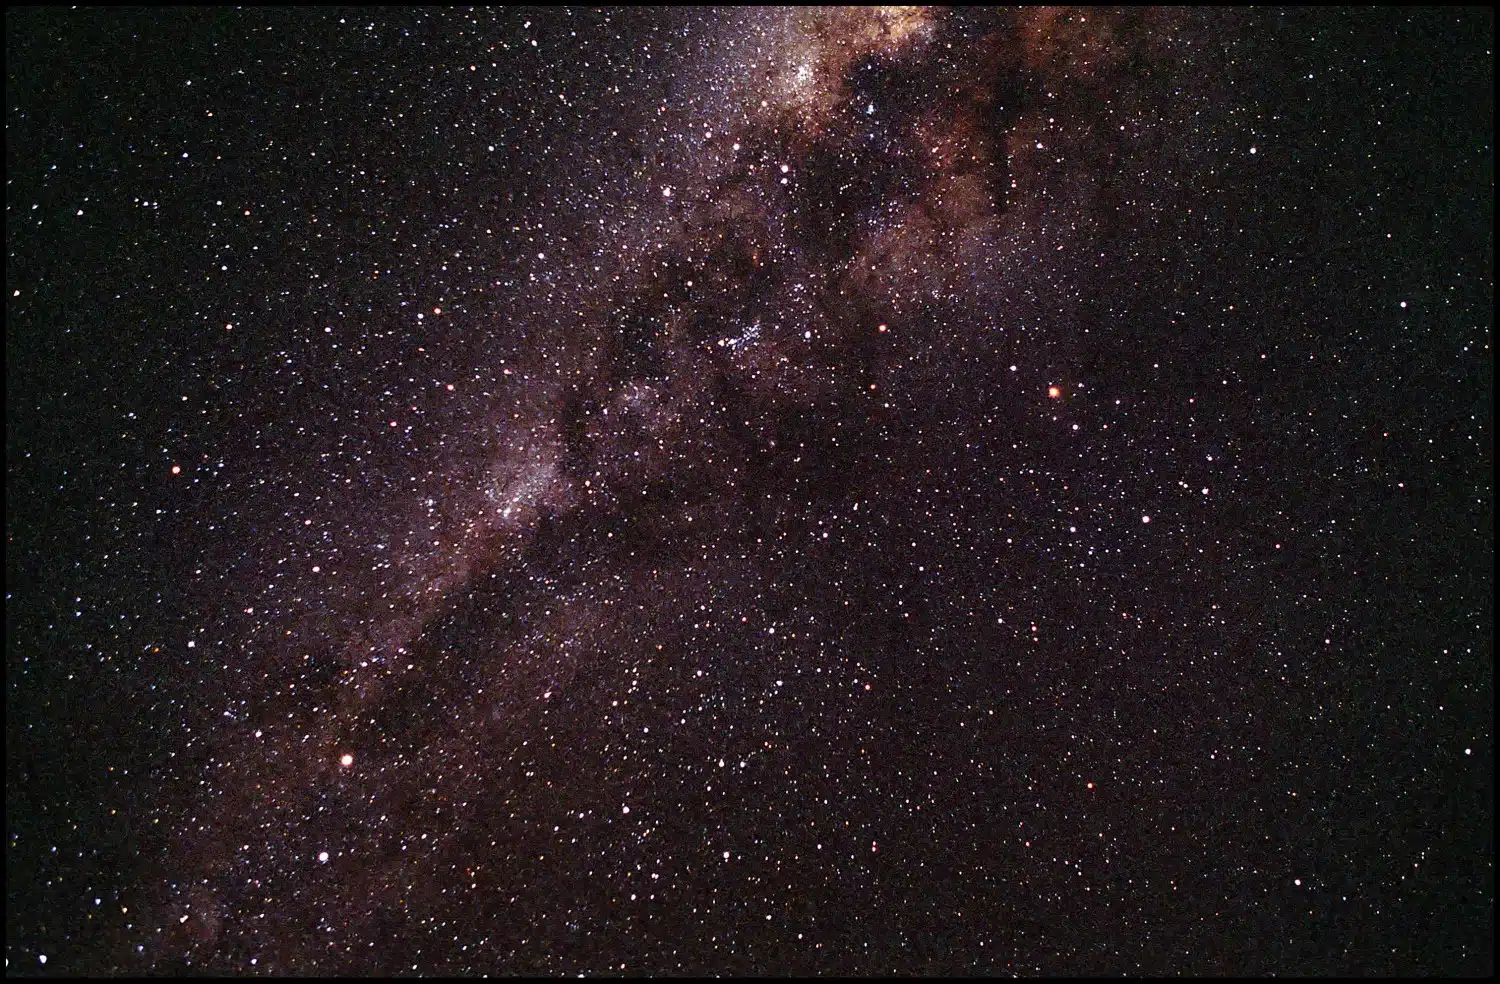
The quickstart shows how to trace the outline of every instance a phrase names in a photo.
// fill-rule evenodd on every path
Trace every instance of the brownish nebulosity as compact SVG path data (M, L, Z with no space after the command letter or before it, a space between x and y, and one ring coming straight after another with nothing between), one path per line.
M758 66L723 65L723 75L744 80L729 118L699 121L741 144L739 152L701 163L695 185L665 195L642 179L639 197L655 202L653 241L625 243L597 276L598 291L539 304L536 342L504 365L507 386L464 454L437 463L402 528L369 531L386 547L370 570L352 570L280 638L264 674L304 679L297 702L264 702L251 727L226 743L195 837L174 847L190 896L163 902L164 951L215 947L230 911L279 910L288 885L243 875L257 855L297 855L313 866L322 840L306 832L326 790L378 774L380 793L333 821L359 849L323 898L330 922L379 929L380 911L406 911L427 890L414 858L384 845L374 823L482 792L485 760L503 754L555 695L632 644L648 598L691 597L697 589L680 569L632 567L640 543L615 534L626 517L644 535L706 557L711 546L695 541L704 513L743 504L743 452L814 409L872 427L888 412L881 397L921 346L988 344L981 327L968 337L928 337L924 310L986 304L972 284L1023 265L1034 250L1075 241L1108 204L1098 176L1120 141L1115 112L1149 73L1174 70L1171 40L1189 14L1043 8L956 14L920 7L802 9L765 15L771 56ZM624 574L608 582L539 587L548 548L568 536ZM255 928L268 972L310 966L294 945L310 928L275 914ZM479 619L490 642L482 657L461 661L440 641L449 623ZM474 747L476 767L437 776L423 749ZM461 709L445 720L430 713L436 705ZM353 768L338 767L345 749L356 755Z

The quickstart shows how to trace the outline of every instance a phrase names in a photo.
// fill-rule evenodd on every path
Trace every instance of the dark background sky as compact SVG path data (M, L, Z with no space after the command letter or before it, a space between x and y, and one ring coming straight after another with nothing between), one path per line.
M1107 11L79 10L24 8L6 12L6 972L1491 974L1493 967L1493 13L1487 9Z

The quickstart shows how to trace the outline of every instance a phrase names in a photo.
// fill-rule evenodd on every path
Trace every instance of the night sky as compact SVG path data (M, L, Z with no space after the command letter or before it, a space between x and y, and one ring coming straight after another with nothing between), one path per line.
M8 973L1477 974L1493 971L1493 14L1491 10L389 9L48 10L6 12L6 968Z

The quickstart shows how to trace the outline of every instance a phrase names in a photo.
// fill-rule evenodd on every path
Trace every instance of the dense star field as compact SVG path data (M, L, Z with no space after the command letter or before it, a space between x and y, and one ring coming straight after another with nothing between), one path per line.
M1493 972L1493 15L1490 10L394 9L31 10L6 12L6 963L7 973L1473 974Z

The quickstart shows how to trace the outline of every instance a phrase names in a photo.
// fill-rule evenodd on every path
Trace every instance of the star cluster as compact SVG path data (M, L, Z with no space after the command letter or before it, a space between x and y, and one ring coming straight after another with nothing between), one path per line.
M871 8L23 10L7 13L7 969L11 973L517 974L1485 974L1493 971L1492 563L1493 21L1489 11Z

